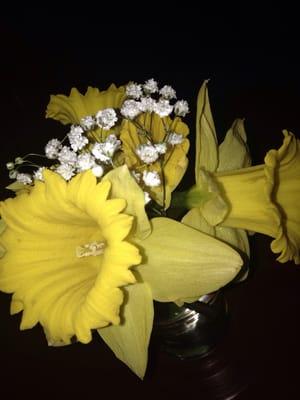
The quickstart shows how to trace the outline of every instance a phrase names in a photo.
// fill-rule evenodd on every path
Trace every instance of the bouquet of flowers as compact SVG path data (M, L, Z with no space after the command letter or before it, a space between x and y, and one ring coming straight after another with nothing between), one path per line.
M45 146L44 154L27 154L7 163L10 178L15 181L9 186L12 196L0 203L0 290L12 294L10 314L23 312L20 329L29 329L40 323L50 346L68 345L75 341L89 343L94 329L115 354L142 379L146 371L148 347L153 325L153 301L182 303L196 301L200 296L216 291L238 276L242 280L241 268L249 255L248 233L259 232L273 237L271 248L281 263L292 259L299 265L300 231L300 142L292 133L285 131L282 147L267 153L263 165L251 166L243 120L234 120L223 141L219 146L208 98L207 81L200 88L197 102L195 184L184 192L175 191L188 168L189 129L183 120L189 110L188 102L177 99L175 90L167 85L160 87L153 78L142 84L132 82L120 87L113 85L103 91L89 87L84 96L73 88L69 96L52 95L45 115L68 126L65 138L52 138ZM173 218L175 208L181 210L180 220Z

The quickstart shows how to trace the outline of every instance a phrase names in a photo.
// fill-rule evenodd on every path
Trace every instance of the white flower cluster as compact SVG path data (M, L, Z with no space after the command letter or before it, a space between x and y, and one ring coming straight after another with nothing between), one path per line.
M121 147L121 142L115 134L109 134L104 142L93 142L92 136L87 135L87 132L99 128L107 132L118 123L119 118L134 120L141 113L154 113L163 118L173 113L183 118L189 111L188 103L184 100L180 100L171 105L171 101L177 99L175 90L167 84L160 88L157 81L150 79L142 84L131 82L126 86L126 98L121 107L119 112L112 108L107 108L100 110L94 115L88 115L82 118L79 124L71 126L70 130L62 141L56 138L49 140L45 147L45 157L54 162L49 168L55 171L68 181L76 174L90 169L96 177L100 177L113 166L113 156ZM150 139L145 143L138 145L135 151L140 160L149 167L167 152L169 148L181 144L184 139L182 134L170 131L166 129L165 136L162 142L155 143ZM9 171L9 177L25 185L30 185L36 180L43 180L43 172L44 166L40 166L28 160L29 154L23 158L18 156L13 162L8 162L6 166ZM159 173L154 170L145 170L141 172L132 172L139 184L144 188L156 187L162 185ZM34 169L32 173L19 172L20 166L29 167ZM145 196L149 199L149 194L145 191ZM65 143L66 137L69 143Z
M173 112L178 116L184 117L189 111L188 103L184 100L180 100L172 105L169 100L176 99L176 92L170 85L166 85L159 89L157 81L150 79L143 84L138 84L134 82L130 82L126 87L126 94L128 98L124 102L120 111L123 117L131 120L136 118L141 112L153 112L157 114L162 118L168 116ZM158 99L151 97L156 94Z
M112 108L108 108L100 110L93 116L89 115L82 118L81 117L79 128L83 129L82 130L81 134L83 131L88 131L94 129L100 128L104 130L108 130L112 128L117 123L118 119L116 111Z
M60 163L55 169L65 180L69 180L76 174L90 169L96 177L100 177L103 175L105 167L103 164L112 164L112 159L115 153L120 147L121 143L114 134L110 134L104 142L100 143L95 143L90 151L84 151L78 154L68 146L62 146L56 157ZM75 146L74 142L70 142L73 149ZM83 147L81 146L76 146L77 150ZM85 145L82 141L81 145Z

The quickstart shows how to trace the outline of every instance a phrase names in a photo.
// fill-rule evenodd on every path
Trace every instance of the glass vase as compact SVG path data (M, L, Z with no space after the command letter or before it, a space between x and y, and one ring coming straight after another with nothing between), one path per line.
M186 303L182 306L178 306L174 303L163 303L155 302L154 307L155 311L154 330L154 334L162 350L180 359L186 359L202 357L211 351L222 337L226 330L228 322L228 307L223 293L220 291L200 297L195 303Z

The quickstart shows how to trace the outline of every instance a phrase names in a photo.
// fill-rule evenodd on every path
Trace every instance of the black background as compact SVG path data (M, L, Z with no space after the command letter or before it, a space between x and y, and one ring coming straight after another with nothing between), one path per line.
M65 134L65 128L58 123L44 118L50 94L68 93L73 86L84 92L89 85L104 89L112 82L120 85L132 80L140 82L153 77L163 84L170 84L176 89L178 96L189 101L191 108L187 121L191 127L191 144L194 139L193 133L197 92L204 79L210 79L209 90L212 109L219 138L222 138L236 116L244 118L254 164L261 163L267 150L278 147L282 140L281 130L287 128L300 137L299 103L300 105L297 27L294 23L293 10L286 11L278 6L270 5L262 9L241 8L225 14L218 7L208 13L201 11L192 18L179 7L177 15L164 15L152 6L148 19L125 16L119 21L114 13L93 12L63 15L57 12L27 10L27 13L3 17L1 21L1 144L0 153L1 199L10 194L2 188L9 183L5 163L17 156L32 152L41 152L48 139ZM205 385L201 376L203 361L177 361L151 347L149 367L143 383L130 370L119 362L97 337L88 345L77 344L63 348L48 348L40 326L21 333L18 328L20 316L9 317L9 295L0 294L0 328L1 392L12 397L25 393L34 398L51 394L62 396L120 394L146 398L160 395L166 398L178 398L194 395L207 399L218 397L208 394L217 384L219 377L212 375ZM241 399L280 398L293 399L298 397L299 343L300 269L292 263L278 264L269 247L270 239L256 234L251 241L251 273L248 281L226 290L231 316L230 327L217 356L225 360L225 369L232 372L235 382L246 381L249 385L237 398ZM191 184L193 173L193 149L190 153L191 165L183 186Z

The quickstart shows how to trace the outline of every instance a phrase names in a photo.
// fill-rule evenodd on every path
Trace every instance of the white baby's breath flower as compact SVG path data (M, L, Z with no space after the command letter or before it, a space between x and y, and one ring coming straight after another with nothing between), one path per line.
M90 169L95 166L95 158L89 153L83 153L78 156L77 161L76 168L77 166L77 171L80 172Z
M95 118L94 120L93 116L86 116L82 118L81 117L80 123L83 129L86 130L91 130L95 125Z
M159 92L159 93L163 98L168 100L172 99L176 99L176 92L171 86L167 85L166 85L161 88Z
M104 143L100 143L96 142L92 148L92 153L96 159L100 161L105 163L109 163L111 161L111 157L104 153Z
M130 82L126 87L126 95L134 99L139 99L142 95L143 94L142 90L142 86L139 84L132 82Z
M88 140L87 137L83 136L82 133L84 132L82 128L83 127L72 125L71 128L70 132L67 135L72 149L76 152L76 151L80 150L88 144Z
M161 184L161 180L159 174L155 171L143 171L143 176L142 178L146 186L152 187L156 187L160 185Z
M59 174L66 180L68 181L69 180L73 177L75 173L75 169L72 165L68 164L62 164L58 166L55 171Z
M145 205L147 204L152 200L149 193L146 191L144 191L144 197Z
M154 108L154 112L163 118L171 114L173 110L173 106L170 104L168 100L164 99L161 99L155 104Z
M151 97L147 96L141 98L139 104L139 109L143 112L149 112L149 113L153 112L155 107L156 101Z
M188 102L184 100L180 100L176 102L174 106L174 113L178 116L184 117L188 112L189 114L189 109Z
M150 79L146 81L143 86L143 89L146 94L150 94L155 93L158 91L158 83L154 79Z
M97 165L92 168L92 172L95 176L99 178L103 175L104 171L104 169L101 165Z
M112 108L109 108L98 111L95 117L96 122L99 127L105 130L109 130L110 129L115 125L118 119L115 110Z
M121 141L118 139L117 139L116 135L112 134L108 136L104 143L103 150L106 155L112 158L115 153L121 146Z
M131 119L133 119L139 115L140 113L141 112L139 107L140 103L134 100L125 100L120 110L121 114L126 118Z
M70 132L72 134L76 135L80 135L84 133L84 129L79 125L71 125Z
M59 153L58 155L58 159L62 165L63 164L75 165L77 161L77 154L73 151L67 146L63 146L63 147Z
M43 175L43 171L45 168L43 167L38 168L37 170L35 170L33 175L34 177L34 179L42 181L44 181Z
M114 134L110 134L107 138L104 143L95 143L92 149L92 153L95 157L96 159L101 161L102 162L107 163L111 162L112 158L115 153L121 146L121 141L117 139L117 138Z
M156 149L159 154L165 154L167 150L167 146L166 143L158 143L154 145Z
M32 183L32 179L31 175L30 175L26 173L18 173L16 177L16 178L19 183L23 183L25 185L31 184Z
M151 144L140 144L136 149L136 153L143 162L147 164L150 164L154 162L159 158L159 154L156 148Z
M59 151L61 150L62 146L61 142L57 139L52 139L46 144L45 149L45 154L48 159L56 159L58 156Z
M183 140L183 135L181 134L177 134L176 132L172 132L168 134L167 143L171 144L169 145L174 145L181 144Z

